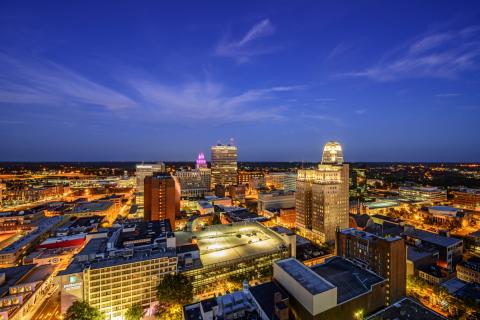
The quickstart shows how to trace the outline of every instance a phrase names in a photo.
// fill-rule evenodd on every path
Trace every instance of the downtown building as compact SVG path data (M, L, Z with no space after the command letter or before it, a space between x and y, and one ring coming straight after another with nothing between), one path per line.
M123 319L126 312L131 306L139 304L149 317L153 314L158 301L156 296L158 283L166 274L175 274L177 270L176 241L168 220L148 222L137 219L128 221L105 232L95 234L65 270L61 271L57 276L57 281L60 287L61 314L65 314L74 301L79 300L85 301L105 314L107 320L118 320Z
M237 185L237 159L238 155L236 146L229 144L226 145L218 144L211 147L211 178L212 190L217 185L222 185L226 187L230 185Z
M175 175L180 185L181 195L180 193L182 199L195 198L202 198L210 191L211 179L211 171L208 167L205 158L204 153L199 153L196 162L196 168L192 170L181 170L176 172Z
M389 305L406 296L406 247L404 239L400 236L386 237L382 237L352 228L336 231L336 255L349 260L363 268L371 270L387 280L386 284L385 305Z
M290 172L270 172L265 177L267 187L271 187L275 189L280 189L286 192L295 191L296 187L297 174Z
M299 230L300 235L304 236L316 242L333 242L335 239L335 232L337 227L344 228L348 228L349 224L349 165L343 163L343 155L341 147L337 142L328 142L324 148L321 164L315 169L304 169L298 170L296 185L296 225Z
M154 164L136 164L135 181L136 183L135 194L137 210L137 214L140 216L143 216L144 208L144 181L147 176L152 176L156 172L165 172L165 164L161 162Z
M400 187L398 191L400 198L412 201L424 202L425 203L434 203L443 202L447 201L447 191L437 187L428 187L408 186Z
M453 205L463 209L476 211L480 211L480 189L464 188L460 188L460 189L452 192L454 197L453 200Z
M157 173L152 176L145 177L144 190L145 201L144 206L144 221L156 221L166 219L168 219L173 229L175 225L175 217L180 213L180 187L175 177L167 173Z

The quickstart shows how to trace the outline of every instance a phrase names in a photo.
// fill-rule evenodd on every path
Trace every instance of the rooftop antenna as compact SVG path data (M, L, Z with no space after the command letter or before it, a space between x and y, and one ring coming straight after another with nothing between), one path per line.
M231 146L232 145L233 147L235 140L234 142L234 138L232 136L229 140Z

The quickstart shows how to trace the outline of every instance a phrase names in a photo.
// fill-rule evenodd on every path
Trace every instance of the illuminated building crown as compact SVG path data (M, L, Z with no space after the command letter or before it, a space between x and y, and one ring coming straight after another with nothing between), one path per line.
M326 143L323 150L322 160L322 164L343 164L344 161L342 148L340 144L339 143L334 141L331 141Z
M196 168L205 168L207 167L207 163L205 159L205 156L203 152L200 152L198 155L196 162Z

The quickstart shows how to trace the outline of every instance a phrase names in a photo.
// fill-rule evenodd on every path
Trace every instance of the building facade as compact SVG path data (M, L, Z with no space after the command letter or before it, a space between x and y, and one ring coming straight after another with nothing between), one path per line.
M298 170L296 186L296 209L297 215L296 222L301 234L312 240L323 242L331 242L335 240L335 231L337 227L344 228L348 228L349 224L349 165L343 163L343 156L340 145L333 147L333 142L328 142L324 149L324 157L317 169Z
M454 197L453 202L454 205L463 209L478 211L480 211L480 189L462 188L453 192Z
M144 219L147 221L156 221L164 219L169 219L173 229L175 225L175 217L179 214L180 208L180 190L178 183L174 177L169 174L164 173L162 174L156 174L153 176L149 176L145 178L145 204Z
M447 194L446 190L441 189L437 187L399 187L399 196L404 199L425 202L430 203L434 203L443 202L447 200Z
M237 185L237 147L233 145L223 145L219 144L211 147L211 177L212 189L218 184L226 186L233 185Z
M353 261L373 271L387 280L385 300L386 306L402 298L406 295L406 250L404 238L398 237L392 237L384 238L362 231L351 228L352 229L337 230L336 235L336 255Z
M209 192L210 188L210 184L211 170L205 167L200 167L193 170L185 171L187 170L178 171L174 174L177 178L180 185L181 195L182 198L202 198Z
M144 207L144 181L146 176L152 176L156 172L165 172L165 164L161 162L154 164L136 164L135 180L136 184L135 192L137 208L137 213L141 216L143 215Z

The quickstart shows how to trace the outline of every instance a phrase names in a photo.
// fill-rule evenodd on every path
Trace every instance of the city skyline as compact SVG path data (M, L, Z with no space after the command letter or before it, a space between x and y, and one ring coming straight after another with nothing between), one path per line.
M478 122L480 118L479 72L480 46L480 5L474 1L405 3L359 2L262 2L216 3L213 7L194 2L136 4L132 2L72 3L53 2L48 3L1 3L0 8L0 135L2 139L1 161L194 161L196 154L203 151L209 161L208 149L219 141L226 144L232 136L239 148L238 161L321 161L322 145L331 140L340 141L349 162L479 162Z

